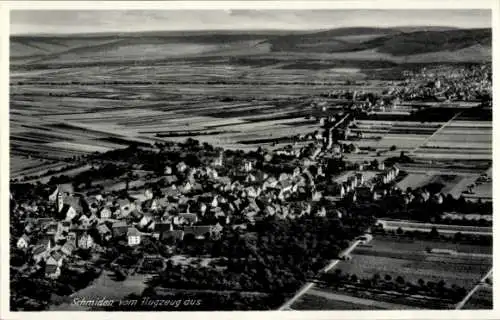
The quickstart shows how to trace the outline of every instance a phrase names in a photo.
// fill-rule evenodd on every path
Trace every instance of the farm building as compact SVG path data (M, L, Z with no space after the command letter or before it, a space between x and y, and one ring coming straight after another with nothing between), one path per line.
M128 228L127 235L128 241L128 245L130 246L134 246L140 244L141 240L141 234L137 229L132 227L133 228Z
M128 227L125 221L116 221L112 226L113 237L116 237L124 235L127 233L127 229Z

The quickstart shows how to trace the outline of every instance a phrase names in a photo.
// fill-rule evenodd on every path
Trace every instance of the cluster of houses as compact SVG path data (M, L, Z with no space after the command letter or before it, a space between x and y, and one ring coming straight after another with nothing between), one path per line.
M387 190L384 186L391 183L398 175L400 171L397 166L393 166L387 169L386 170L383 162L378 164L378 170L384 170L371 179L366 180L363 172L357 172L349 176L342 182L337 185L337 194L340 199L348 199L352 202L356 202L360 198L370 200L377 200L387 194Z
M479 94L491 93L492 88L491 75L491 67L487 65L477 65L465 67L441 67L429 69L423 69L420 73L406 72L407 79L405 83L412 84L411 86L406 86L400 95L407 100L412 100L424 97L436 97L445 100L472 101L477 100Z
M146 189L140 192L123 197L101 194L86 195L78 194L62 185L58 186L48 197L49 202L54 209L54 216L50 218L27 219L25 233L17 242L18 248L29 251L36 264L45 267L47 277L57 278L64 261L72 255L75 250L92 250L96 243L104 247L112 238L125 239L129 246L139 246L145 237L162 241L167 239L182 241L188 236L196 239L219 238L225 227L246 229L248 225L267 216L274 216L280 219L299 217L305 215L326 216L326 207L320 204L325 194L316 188L315 179L325 175L320 165L313 175L308 168L299 165L290 173L281 173L276 176L256 169L254 161L245 159L231 176L219 175L225 165L223 153L208 166L190 167L181 161L172 167L166 167L163 175L164 187L158 190Z
M388 184L393 181L395 180L395 179L398 175L400 171L400 169L395 165L385 170L377 176L378 181L383 184ZM384 168L382 165L380 168Z

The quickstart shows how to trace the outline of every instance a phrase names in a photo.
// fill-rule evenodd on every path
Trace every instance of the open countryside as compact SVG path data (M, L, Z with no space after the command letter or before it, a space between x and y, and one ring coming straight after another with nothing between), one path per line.
M18 35L10 36L10 239L11 309L18 311L52 310L127 311L342 310L492 309L493 221L491 28L419 27L409 26L400 28L352 27L315 31L157 31L133 33ZM74 298L89 297L144 301L161 299L191 301L182 305L75 305Z

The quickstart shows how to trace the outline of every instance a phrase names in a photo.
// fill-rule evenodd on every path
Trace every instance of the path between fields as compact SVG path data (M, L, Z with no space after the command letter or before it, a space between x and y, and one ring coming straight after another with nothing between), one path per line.
M313 289L308 292L308 294L333 300L347 302L354 304L364 305L372 307L394 310L412 309L411 307L404 305L372 300L363 298L361 298L339 294Z
M308 282L289 300L278 309L280 311L293 310L290 306L309 290L315 286L315 283L311 282ZM357 240L351 244L351 246L346 249L339 254L338 256L347 255L355 249L361 242L360 240ZM336 266L340 259L333 260L318 273L323 273L327 272Z
M453 121L460 115L464 112L462 111L457 113L450 119L450 120L445 123L439 128L431 135L426 138L422 143L410 152L411 155L413 155L418 149L422 147L441 131Z
M473 295L478 289L484 285L487 278L489 278L493 271L493 268L491 268L486 274L466 296L464 299L457 304L455 309L462 309L467 302Z

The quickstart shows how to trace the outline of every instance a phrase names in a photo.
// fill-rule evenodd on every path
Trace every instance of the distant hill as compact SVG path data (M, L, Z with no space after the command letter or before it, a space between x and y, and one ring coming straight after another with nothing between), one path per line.
M424 61L445 62L453 56L454 61L479 62L491 59L491 29L460 29L444 27L423 27L373 28L361 27L311 31L291 31L273 30L251 31L197 31L175 32L150 32L115 34L10 36L10 56L12 65L33 66L43 64L123 63L127 61L152 61L178 58L191 59L210 56L223 58L260 55L288 57L308 55L312 58L354 60L362 58L364 60L383 60L399 63L403 61L419 62L420 57L425 57Z

